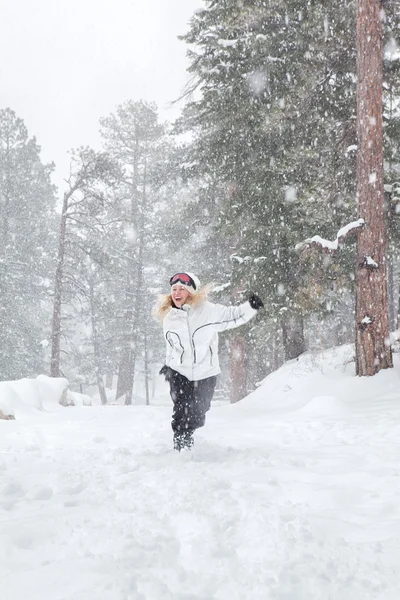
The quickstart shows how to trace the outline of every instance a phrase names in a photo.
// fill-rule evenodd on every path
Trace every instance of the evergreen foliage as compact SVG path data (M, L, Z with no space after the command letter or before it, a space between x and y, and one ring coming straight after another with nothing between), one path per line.
M12 379L35 375L44 370L45 349L50 325L50 306L49 290L51 286L51 261L54 256L55 192L50 179L53 165L42 164L40 150L35 138L30 138L25 124L10 108L0 110L0 325L0 379Z
M297 242L316 233L333 240L339 228L356 217L355 190L355 102L356 80L355 41L355 11L353 2L340 1L335 3L291 0L229 0L222 2L205 1L206 9L193 16L188 33L182 38L189 46L191 80L188 90L188 103L178 131L191 131L192 139L188 149L191 176L198 177L207 188L199 193L197 212L212 211L212 229L205 245L215 248L222 238L230 244L233 259L230 278L233 287L255 288L267 299L270 316L310 314L315 311L331 311L352 286L352 268L353 252L347 248L338 256L330 257L312 254L300 262L294 249ZM387 122L388 143L392 156L397 150L396 116L393 111ZM399 16L392 7L386 26L386 37L398 24ZM398 73L398 66L391 64L391 70Z
M103 145L101 153L85 147L73 152L69 182L62 276L62 372L77 384L98 384L104 402L103 376L118 376L118 393L131 402L135 377L148 385L152 363L162 363L164 350L159 329L149 316L156 293L168 291L167 280L173 270L192 270L205 282L221 284L213 299L224 301L242 301L250 289L261 294L267 310L238 334L246 336L249 389L284 360L283 350L296 353L302 349L285 347L288 326L300 332L305 320L309 332L317 317L332 328L332 343L341 343L353 338L354 245L347 241L340 253L296 252L296 244L315 233L332 240L343 225L357 218L356 192L356 80L355 3L347 0L204 0L204 9L196 11L182 40L187 46L190 66L183 113L173 127L160 123L156 104L129 99L100 122ZM12 109L0 110L0 377L12 379L44 371L45 339L49 337L52 281L58 264L54 256L58 238L54 189L50 181L53 166L41 163L39 147ZM392 309L396 304L400 197L400 58L395 40L400 26L400 0L392 0L383 4L384 40L384 112L385 178L389 239L388 265Z

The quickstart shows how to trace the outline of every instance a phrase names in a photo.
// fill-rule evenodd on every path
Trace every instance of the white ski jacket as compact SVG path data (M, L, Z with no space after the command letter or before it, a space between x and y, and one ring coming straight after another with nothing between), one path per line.
M163 322L163 329L167 347L166 356L166 365L183 375L191 381L198 381L219 374L220 370L218 354L218 333L241 325L249 321L258 311L252 308L248 301L238 306L226 306L205 301L199 305L184 304L181 309L173 308L165 315Z

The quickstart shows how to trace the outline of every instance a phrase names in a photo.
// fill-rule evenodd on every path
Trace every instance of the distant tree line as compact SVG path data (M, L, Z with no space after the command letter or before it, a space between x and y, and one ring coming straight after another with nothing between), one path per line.
M151 308L157 292L168 291L166 283L172 269L191 269L205 281L220 284L213 297L219 301L240 301L250 289L262 295L267 309L247 329L227 334L222 341L230 349L230 362L225 363L221 383L234 402L277 366L307 350L355 340L356 285L360 251L350 239L335 253L322 252L314 245L299 253L296 245L316 233L331 240L342 226L360 217L360 183L372 174L357 170L357 148L362 136L357 105L357 51L362 39L354 34L364 0L331 3L294 0L204 0L204 10L196 12L182 41L188 46L189 76L181 117L173 124L160 122L155 104L130 99L100 121L102 149L78 148L73 152L61 203L51 182L53 165L43 165L35 138L30 138L22 120L9 108L0 111L0 378L13 379L45 372L68 377L75 386L97 385L102 402L107 402L107 386L126 402L149 402L154 374L163 359L163 341L158 326L151 320ZM400 0L385 3L384 12L379 0L373 0L376 32L383 47L382 78L377 89L384 101L368 119L382 117L384 158L380 178L386 246L374 250L386 264L387 275L380 281L387 291L389 330L397 329L399 284L400 122L400 55L395 41L400 25ZM367 342L359 338L359 350ZM358 363L357 373L366 374Z

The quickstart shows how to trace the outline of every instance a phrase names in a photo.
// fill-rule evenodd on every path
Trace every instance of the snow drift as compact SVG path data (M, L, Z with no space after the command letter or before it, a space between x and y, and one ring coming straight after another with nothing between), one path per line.
M325 352L323 356L304 355L268 376L254 393L235 405L212 406L205 427L196 433L194 451L177 455L172 449L171 405L163 406L102 406L66 408L59 404L60 392L47 388L48 398L32 392L31 414L14 421L0 421L0 564L1 598L12 600L204 600L399 600L400 506L398 501L400 486L400 368L397 354L394 367L371 378L354 377L353 349L349 346ZM38 398L49 410L37 408Z
M91 397L68 390L69 382L64 378L51 378L44 375L40 375L35 379L24 378L16 381L6 381L0 382L0 418L8 420L24 417L35 416L39 412L56 410L56 406L64 406L87 405L91 405Z

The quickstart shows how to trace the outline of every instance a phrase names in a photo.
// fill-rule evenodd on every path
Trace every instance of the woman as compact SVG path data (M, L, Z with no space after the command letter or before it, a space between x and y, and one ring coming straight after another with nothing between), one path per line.
M172 428L174 433L174 448L179 451L193 446L193 431L204 425L206 412L209 410L216 383L216 377L220 372L218 356L218 333L241 325L249 321L263 305L259 297L252 293L248 301L238 306L225 306L207 301L207 288L200 289L200 280L191 273L180 272L170 278L171 293L161 297L159 305L154 314L162 320L165 340L167 345L166 362L160 373L164 374L170 386L170 391L173 402Z

